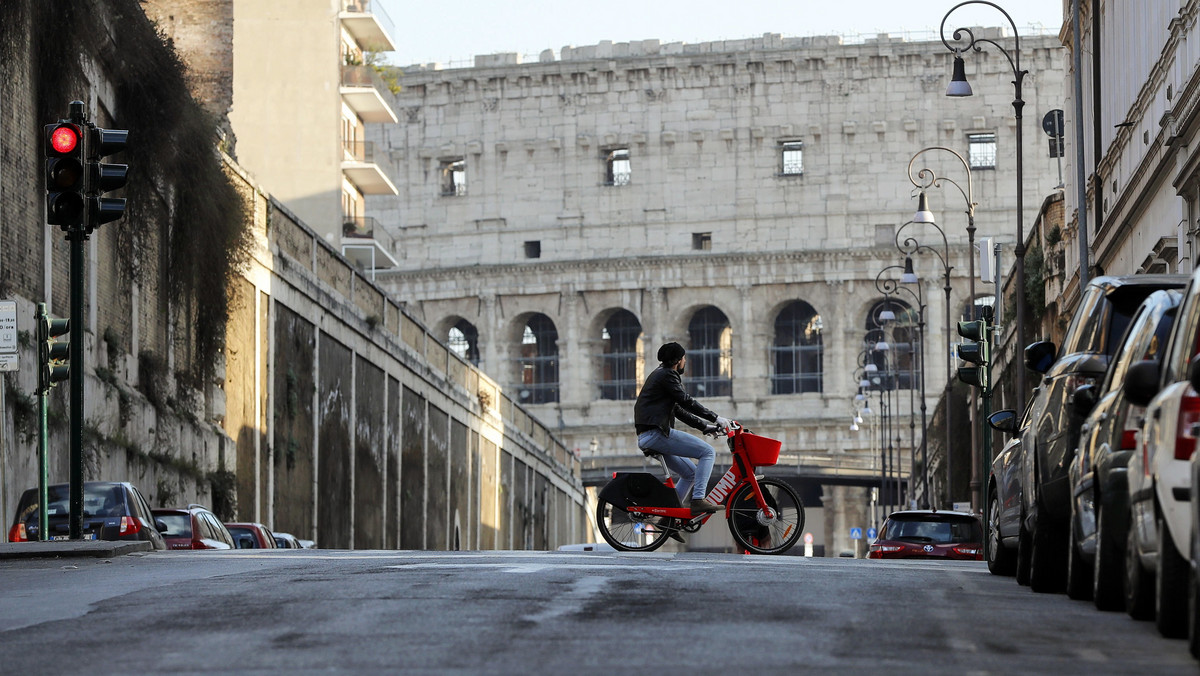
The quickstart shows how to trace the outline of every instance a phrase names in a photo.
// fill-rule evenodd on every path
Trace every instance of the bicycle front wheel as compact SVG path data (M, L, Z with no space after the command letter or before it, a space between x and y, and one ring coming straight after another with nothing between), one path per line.
M600 498L597 508L596 521L603 538L618 551L652 551L661 547L674 529L671 518L651 516L631 513Z
M729 528L734 539L744 550L759 554L780 554L791 548L799 539L805 523L804 508L798 495L787 483L775 479L767 478L758 481L766 502L773 513L769 515L759 509L753 488L749 483L744 483L727 504Z

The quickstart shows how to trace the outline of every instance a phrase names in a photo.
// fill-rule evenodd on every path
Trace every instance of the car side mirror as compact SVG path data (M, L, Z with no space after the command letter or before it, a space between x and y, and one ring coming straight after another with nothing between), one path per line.
M1189 363L1188 374L1188 379L1193 388L1199 392L1200 392L1200 354L1196 354Z
M1031 344L1025 348L1024 355L1026 368L1037 373L1042 374L1046 373L1054 363L1056 355L1057 349L1054 343L1049 341L1040 341Z
M1074 393L1072 399L1072 405L1075 413L1081 418L1088 416L1096 406L1097 402L1097 397L1096 386L1090 384L1079 387Z
M998 431L1013 435L1017 434L1017 415L1015 411L1010 409L1005 409L992 414L987 419L989 426Z
M156 530L162 533L167 532L169 529L168 525L162 520L156 519L154 523Z
M1122 385L1125 397L1128 402L1141 407L1147 406L1157 393L1159 388L1160 372L1160 365L1157 361L1145 360L1130 365Z
M254 548L254 541L252 536L248 535L238 536L237 542L237 546L239 549L250 548Z

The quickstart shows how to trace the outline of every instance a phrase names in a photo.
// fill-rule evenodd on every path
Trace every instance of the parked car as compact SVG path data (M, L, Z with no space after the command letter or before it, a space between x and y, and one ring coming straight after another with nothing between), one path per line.
M160 533L163 523L157 523L146 500L135 486L127 482L96 482L84 482L83 495L82 535L84 539L114 541L149 541L155 549L166 549L165 541ZM8 536L9 542L39 541L39 515L38 510L39 490L35 487L26 490L20 498ZM47 515L48 540L64 540L69 538L69 484L56 484L47 487Z
M886 519L875 542L870 545L868 559L913 559L982 560L983 531L979 520L976 516L961 512L929 510L895 511Z
M988 548L986 554L990 572L996 575L1016 575L1018 583L1028 585L1028 567L1018 568L1018 551L1021 531L1020 524L1022 511L1020 483L1020 472L1022 456L1022 440L1031 423L1030 408L1033 398L1027 404L1022 417L1018 420L1015 412L1011 410L999 411L988 417L988 425L1011 436L1002 449L994 458L988 479L989 520L987 527Z
M274 532L274 538L277 548L283 548L298 549L302 548L300 541L292 534L281 532Z
M177 509L153 509L154 516L167 527L162 532L169 550L227 550L235 548L233 536L213 513L201 505L191 504L185 508Z
M1189 462L1194 451L1200 420L1200 396L1188 381L1193 369L1200 368L1197 345L1200 334L1200 271L1196 271L1187 290L1161 363L1149 361L1131 365L1125 377L1126 398L1146 409L1138 445L1128 461L1129 527L1126 557L1126 607L1132 616L1139 618L1155 617L1158 629L1164 636L1181 637L1187 633L1187 589L1192 526L1190 512L1191 480Z
M224 524L233 537L236 548L240 549L251 548L277 548L273 533L264 525L260 523L244 522L232 522Z
M1121 277L1105 276L1094 278L1082 292L1080 303L1065 334L1061 348L1048 341L1034 343L1025 348L1025 367L1044 376L1035 393L1031 408L1031 426L1023 433L1021 477L1022 509L1018 550L1018 568L1028 565L1030 588L1039 592L1057 592L1065 589L1071 502L1071 489L1068 469L1078 444L1082 419L1071 404L1076 390L1085 385L1098 383L1105 375L1112 357L1136 310L1144 299L1156 290L1182 288L1188 278L1180 275L1134 275Z
M1125 376L1131 365L1145 361L1161 362L1183 292L1177 290L1154 291L1139 307L1101 385L1086 385L1076 390L1073 404L1080 415L1085 416L1077 452L1070 466L1072 496L1067 575L1067 594L1074 599L1092 599L1102 611L1124 608L1124 561L1129 509L1126 466L1134 450L1144 408L1129 401L1123 387Z

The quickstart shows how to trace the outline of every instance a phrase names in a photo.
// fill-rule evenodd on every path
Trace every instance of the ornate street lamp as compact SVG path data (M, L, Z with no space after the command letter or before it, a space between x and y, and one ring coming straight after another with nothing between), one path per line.
M954 65L952 77L946 96L957 97L969 96L973 93L966 77L962 54L972 51L983 52L981 44L991 45L1006 57L1012 69L1015 97L1012 103L1016 122L1016 174L1017 190L1016 199L1017 221L1016 243L1014 248L1016 275L1015 323L1016 343L1019 351L1026 345L1024 328L1025 318L1025 277L1024 262L1025 246L1023 228L1023 155L1022 117L1024 102L1022 96L1022 82L1028 71L1020 69L1020 40L1015 23L1009 14L997 4L984 0L968 0L952 7L942 19L939 31L943 43L954 55ZM962 6L976 4L986 5L1000 11L1013 29L1014 47L1012 54L992 39L976 37L969 28L956 28L953 33L953 40L957 43L966 39L966 45L960 48L952 45L946 40L945 27L946 21L953 12ZM1022 410L1026 395L1024 369L1019 366L1016 370L1016 410ZM972 293L971 303L974 308L974 297Z
M914 292L903 284L917 282L913 272L911 258L906 258L905 266L894 265L883 268L876 278L876 288L887 297L905 292L917 302L918 331L917 336L920 351L917 357L919 361L919 369L912 368L912 375L918 378L922 427L921 456L923 471L921 480L924 507L928 508L930 504L927 443L928 430L925 379L925 320L924 315L926 307L921 286ZM912 419L913 409L910 396L910 441L912 452L910 459L910 477L913 476L916 450L914 423ZM904 269L900 281L882 278L883 273L890 269ZM914 481L910 478L910 493ZM910 383L910 395L913 390Z

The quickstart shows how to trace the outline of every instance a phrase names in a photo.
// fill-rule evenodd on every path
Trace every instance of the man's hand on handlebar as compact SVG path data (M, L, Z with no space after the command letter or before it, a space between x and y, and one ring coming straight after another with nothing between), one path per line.
M720 416L718 416L715 422L720 431L725 432L731 429L733 425L733 421L727 418Z
M708 436L716 438L725 432L719 425L711 423L706 425L703 433Z

